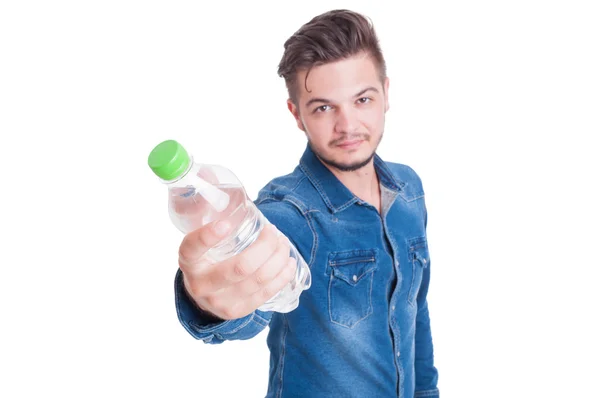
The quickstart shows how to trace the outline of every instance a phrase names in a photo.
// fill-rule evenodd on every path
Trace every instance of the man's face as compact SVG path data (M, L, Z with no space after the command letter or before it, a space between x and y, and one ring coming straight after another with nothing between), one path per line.
M297 76L298 98L298 106L288 99L288 107L294 116L300 129L305 132L310 146L318 157L325 163L342 171L351 171L359 169L371 161L383 135L385 115L389 107L388 100L389 79L382 84L377 67L370 57L363 55L311 68L305 85L306 71L300 71Z

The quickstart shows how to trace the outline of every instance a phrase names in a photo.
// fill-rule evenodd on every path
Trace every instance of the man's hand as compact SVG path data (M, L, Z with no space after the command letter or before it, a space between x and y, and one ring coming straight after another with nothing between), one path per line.
M290 243L284 235L279 233L273 225L267 224L260 233L256 241L236 255L222 262L214 264L209 262L202 256L232 231L230 221L223 220L215 223L211 223L186 235L179 248L179 266L182 271L185 289L200 308L224 320L240 318L253 312L282 289L294 277L296 270L296 261L290 257Z

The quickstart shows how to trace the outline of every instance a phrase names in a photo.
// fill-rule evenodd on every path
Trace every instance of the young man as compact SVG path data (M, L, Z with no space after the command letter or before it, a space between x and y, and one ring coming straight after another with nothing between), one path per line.
M295 266L289 262L289 246L270 228L265 228L257 241L237 256L215 266L203 265L201 255L232 229L227 223L208 226L187 235L180 246L180 266L176 278L176 302L179 319L190 335L207 343L217 344L229 340L251 338L269 326L268 345L271 352L270 374L267 397L439 397L427 300L431 269L426 233L427 216L421 179L409 166L384 161L375 154L383 134L389 87L384 60L373 28L362 15L346 10L334 10L315 17L287 40L278 73L285 78L289 93L288 108L309 141L297 167L289 174L274 179L261 190L255 203L269 221L288 237L308 263L311 271L312 286L301 294L299 306L287 314L256 310L293 277Z

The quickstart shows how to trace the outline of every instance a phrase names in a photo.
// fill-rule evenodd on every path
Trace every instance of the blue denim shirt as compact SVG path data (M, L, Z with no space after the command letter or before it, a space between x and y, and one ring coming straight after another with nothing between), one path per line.
M371 205L355 196L320 162L308 145L298 165L290 174L273 179L259 193L255 203L269 221L277 226L299 250L311 268L312 286L301 294L299 307L288 314L256 311L244 318L218 322L199 310L184 292L180 270L175 277L176 307L180 322L193 337L212 344L252 338L268 326L267 343L271 353L269 381L266 398L312 397L376 398L399 397L439 397L427 300L431 264L426 233L427 215L422 184L417 174L408 166L384 161L376 154L374 163L380 182L382 198L381 214Z

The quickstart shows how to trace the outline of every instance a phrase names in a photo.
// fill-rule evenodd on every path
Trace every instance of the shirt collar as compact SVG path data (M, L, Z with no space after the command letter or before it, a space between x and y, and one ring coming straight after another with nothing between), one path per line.
M316 155L308 143L300 161L300 167L318 192L330 210L334 213L341 211L356 203L366 203L355 195L326 167ZM394 191L400 192L407 183L398 181L383 160L376 153L373 160L375 169L381 184Z

